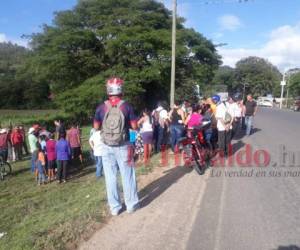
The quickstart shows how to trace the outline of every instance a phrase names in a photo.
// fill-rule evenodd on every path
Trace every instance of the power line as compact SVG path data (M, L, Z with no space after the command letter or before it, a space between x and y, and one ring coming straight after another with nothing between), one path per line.
M206 5L221 4L238 3L240 4L245 3L249 3L257 1L255 0L184 0L186 1L182 0L184 1L180 1L180 3L189 3L202 5Z

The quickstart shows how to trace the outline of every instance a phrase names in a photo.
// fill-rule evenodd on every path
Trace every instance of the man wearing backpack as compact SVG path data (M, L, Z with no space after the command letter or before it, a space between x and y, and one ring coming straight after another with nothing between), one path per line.
M122 181L124 196L127 212L130 213L134 212L139 206L139 200L138 198L133 156L133 149L129 141L129 129L131 128L135 130L137 129L137 120L131 105L122 100L123 90L123 80L119 78L110 78L106 84L108 100L106 101L97 108L95 115L95 122L98 122L101 126L101 137L104 144L103 146L102 159L105 178L108 201L112 215L118 215L122 207L122 205L118 190L118 185L117 174L119 169L122 179Z

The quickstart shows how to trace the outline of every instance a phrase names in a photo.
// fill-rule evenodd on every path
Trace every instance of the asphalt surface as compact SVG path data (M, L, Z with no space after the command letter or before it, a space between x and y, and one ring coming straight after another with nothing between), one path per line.
M79 248L84 250L97 249L160 250L164 249L242 250L300 250L300 123L300 113L275 109L260 108L254 122L254 133L249 137L238 138L233 141L235 154L230 163L222 167L217 163L201 176L191 169L175 166L171 161L168 167L158 167L150 174L144 177L144 186L140 186L143 181L139 179L139 195L141 202L141 209L132 214L123 213L116 217L109 219L106 224L91 237L82 243ZM252 151L247 163L245 153L246 148ZM292 152L296 153L297 162L293 163ZM262 167L265 158L270 160Z
M251 136L235 142L241 150L245 149L245 144L252 145L252 156L258 150L264 150L270 154L270 165L263 167L257 167L255 163L249 164L249 167L243 167L236 162L234 167L213 167L210 174L198 214L194 222L193 227L186 249L212 249L216 250L265 249L292 250L300 249L300 119L300 114L289 111L283 111L276 109L260 108L254 123L254 132Z

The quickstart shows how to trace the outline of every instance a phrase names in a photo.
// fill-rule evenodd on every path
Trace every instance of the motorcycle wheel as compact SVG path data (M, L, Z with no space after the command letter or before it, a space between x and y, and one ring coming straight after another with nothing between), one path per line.
M0 172L1 176L1 179L2 181L5 177L6 176L10 174L11 174L12 170L11 165L7 162L2 162L0 168L1 174Z
M195 150L194 155L194 162L195 160L194 168L196 172L200 175L203 175L205 172L205 170L207 166L207 161L202 162L204 161L200 158L202 158L199 154L198 150Z

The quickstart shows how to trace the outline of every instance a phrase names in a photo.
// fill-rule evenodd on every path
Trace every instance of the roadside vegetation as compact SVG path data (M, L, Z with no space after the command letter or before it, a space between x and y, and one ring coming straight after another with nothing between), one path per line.
M1 95L7 97L0 100L0 106L7 108L58 108L73 116L87 118L93 113L97 103L105 97L105 80L112 76L119 76L125 80L125 91L126 99L132 103L137 109L142 110L145 106L150 107L155 106L158 100L168 101L171 54L172 13L163 4L156 1L124 0L92 0L88 1L79 1L73 9L54 13L52 24L43 25L42 31L28 36L31 50L7 43L0 44L0 89ZM221 63L221 58L218 54L215 45L208 39L201 34L192 29L184 27L184 18L177 17L176 82L178 97L192 99L197 96L194 90L196 82L203 87L211 83L215 71Z
M108 214L106 204L105 182L103 178L96 180L95 173L95 167L93 163L89 158L89 153L88 138L90 127L86 126L82 128L83 151L85 158L85 163L83 167L76 165L70 166L69 171L70 173L68 182L64 184L58 184L54 182L44 185L38 186L33 176L30 172L30 167L29 156L23 160L12 164L12 174L0 182L0 232L5 234L0 240L0 250L14 249L74 249L79 241L84 237L88 237L97 229L98 229L107 218ZM1 115L1 123L8 124L10 120L15 124L25 122L27 118L41 120L47 116L47 114L51 115L58 111L47 111L45 116L43 111L16 111L10 110L8 115L7 111L0 110L0 114L6 114L5 119ZM141 166L136 169L138 175L150 173L152 166Z
M82 168L78 166L70 166L70 180L65 184L58 185L55 181L42 186L38 186L32 173L30 173L30 162L28 156L25 160L12 163L12 175L7 177L4 181L0 182L0 232L5 234L0 240L0 249L64 249L69 246L70 247L77 241L80 235L89 234L98 223L102 221L106 214L105 209L106 200L104 180L103 178L96 182L95 171L92 161L88 161L88 145L87 138L90 127L83 127L82 132L83 148L86 161L86 165ZM34 121L41 121L46 124L52 117L56 117L59 112L56 110L41 110L35 111L13 110L0 110L1 119L1 123L3 127L10 124L14 125L19 124L28 124Z
M26 110L1 109L0 110L0 124L2 127L6 127L10 125L18 125L18 124L30 126L35 123L39 123L43 125L47 125L52 122L53 122L54 119L61 119L66 120L70 117L63 112L59 110Z

